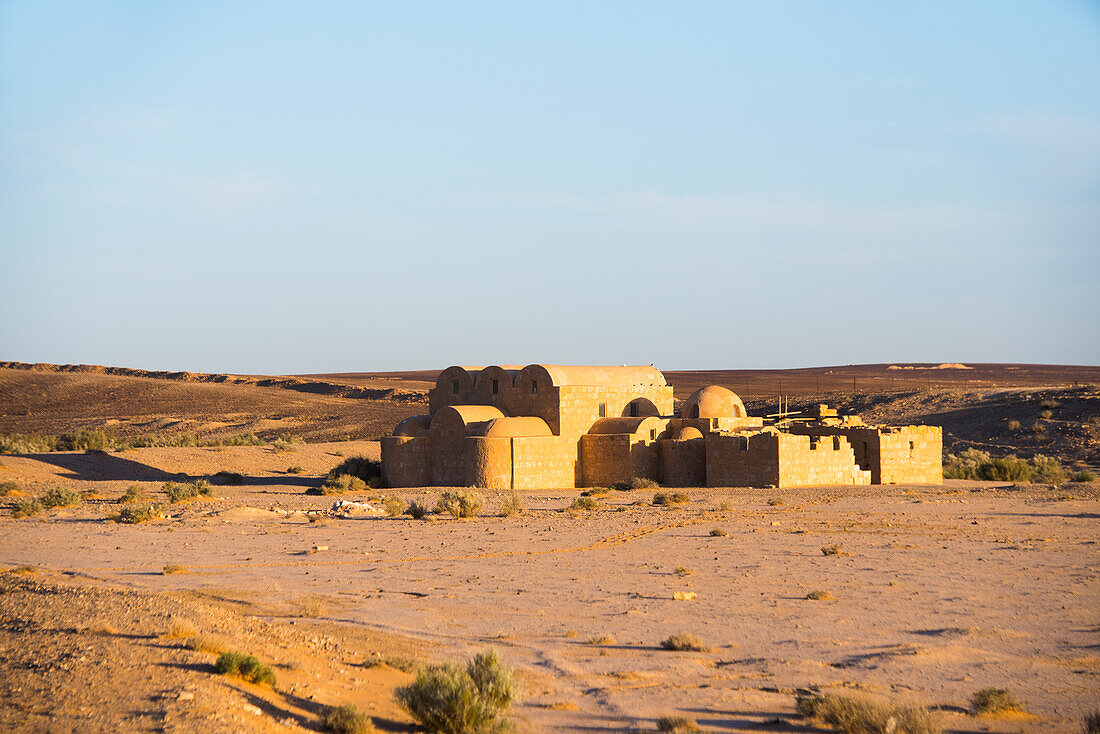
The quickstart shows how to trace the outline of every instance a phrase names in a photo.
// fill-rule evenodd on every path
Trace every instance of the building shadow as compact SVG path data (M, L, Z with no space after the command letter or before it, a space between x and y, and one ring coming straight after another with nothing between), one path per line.
M99 451L82 453L50 453L28 454L26 458L53 465L67 472L64 477L72 480L93 481L121 480L136 481L190 481L192 477L183 473L172 473L114 454Z

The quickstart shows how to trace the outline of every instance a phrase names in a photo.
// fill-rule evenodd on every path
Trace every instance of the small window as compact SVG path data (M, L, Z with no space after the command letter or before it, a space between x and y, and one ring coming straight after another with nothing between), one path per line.
M631 417L638 417L638 405L635 401L630 404L630 413L629 413Z
M499 391L499 381L496 379L492 379L491 390L493 395L497 395Z
M598 410L598 414L600 418L606 417L606 403L599 403Z
M656 429L650 429L650 439L651 441L656 440Z
M459 395L459 381L453 379L452 384L452 395Z
M537 394L538 390L538 385L537 381L533 380L532 379L531 386L531 394Z

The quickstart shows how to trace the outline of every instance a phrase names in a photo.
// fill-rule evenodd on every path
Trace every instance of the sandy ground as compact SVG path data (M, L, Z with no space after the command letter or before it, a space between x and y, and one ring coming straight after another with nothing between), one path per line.
M62 454L0 458L0 481L17 480L32 494L58 483L104 498L29 519L0 518L0 566L34 566L42 582L129 590L167 614L185 602L215 608L230 603L242 630L261 623L279 630L325 624L343 635L386 634L393 653L404 647L434 660L466 655L492 644L521 672L527 694L513 712L523 731L653 730L656 715L679 711L710 731L761 731L806 726L794 712L793 692L798 688L857 689L940 707L948 729L959 731L1075 731L1084 713L1100 706L1100 586L1097 581L1100 493L1096 485L1010 487L955 481L941 487L770 490L688 489L692 501L680 509L654 507L651 492L610 493L595 512L565 512L578 490L526 492L523 515L495 517L502 496L488 491L484 515L473 519L358 516L310 523L303 511L330 508L335 498L304 495L343 454L378 455L375 442L310 444L283 455L263 447L143 449L108 455ZM218 487L218 499L168 506L169 518L133 527L103 521L127 486L140 481L153 494L166 479L208 476L219 470L242 472L245 485ZM1006 687L1027 702L1031 717L973 717L964 713L970 694L985 686ZM232 720L241 728L311 726L310 711L282 702ZM362 641L332 653L331 666L345 698L363 675L357 665L380 651ZM358 699L390 727L402 726L387 697L400 676ZM695 634L713 649L706 652L666 652L658 642L681 631ZM162 634L167 618L140 616L142 635ZM433 503L440 490L393 490L396 496ZM293 653L324 679L325 655ZM8 662L5 698L24 673ZM278 643L258 640L256 644L281 661ZM806 600L813 590L828 591L833 601ZM163 575L165 564L184 565L186 573ZM842 554L824 556L821 547L840 543ZM696 592L694 601L673 600L676 591ZM200 666L197 679L222 681ZM284 473L291 463L306 469L300 476ZM4 594L6 620L11 614L11 589Z

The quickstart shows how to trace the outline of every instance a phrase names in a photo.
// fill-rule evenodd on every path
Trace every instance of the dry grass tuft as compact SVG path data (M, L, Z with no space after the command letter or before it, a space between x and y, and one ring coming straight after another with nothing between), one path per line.
M322 723L326 730L338 734L371 734L376 731L372 721L367 715L358 711L357 707L351 704L344 704L339 706L326 709L321 717Z
M656 492L653 497L652 504L656 506L673 506L690 502L690 497L684 493L680 492L667 493L665 492Z
M387 515L391 517L395 517L404 513L407 508L406 502L398 497L391 496L385 498L383 501L383 506Z
M499 515L505 517L521 514L524 510L522 499L518 492L514 490L502 500Z
M677 576L684 577L695 574L694 570L686 567L680 566L676 566L673 571Z
M598 510L600 506L599 500L597 498L590 496L580 496L575 498L569 509L575 510L592 511Z
M705 652L710 650L696 635L688 633L680 633L669 636L659 644L663 649L673 651L684 651Z
M917 706L900 706L863 696L844 696L833 694L798 695L795 706L803 716L819 720L842 734L874 734L880 732L893 732L909 734L939 734L942 730L938 721L927 709Z
M508 725L502 715L518 696L518 687L511 670L500 662L495 650L491 649L476 656L464 666L453 663L423 666L418 669L414 683L397 689L394 696L396 702L427 730L444 734L476 734L500 731Z
M480 493L470 490L450 490L443 492L437 503L435 511L441 514L445 512L457 518L468 518L477 516L484 503L484 498Z
M185 646L191 650L221 655L228 648L228 644L223 638L215 636L200 636L192 637L186 641Z
M612 635L600 635L590 638L585 644L598 646L615 644L615 639Z
M723 529L715 527L711 530L709 534L713 537L724 537L728 535L727 531Z
M977 714L993 714L1005 712L1026 712L1026 707L1013 696L1009 690L988 687L976 691L972 696L970 701L973 712Z
M785 500L780 497L772 497L767 500L767 504L770 506L780 506L785 505Z
M837 556L842 555L841 544L830 544L832 545L823 546L821 549L822 554L825 556Z
M815 590L808 593L805 598L809 600L833 600L834 598L828 591L822 590Z
M183 639L195 637L198 633L192 624L186 621L181 621L173 624L169 630L164 636L169 639Z
M176 564L169 563L163 567L162 572L165 575L172 575L176 574L187 573L186 567Z
M694 720L686 717L670 714L666 714L659 717L656 722L658 731L667 732L674 734L687 734L700 731L698 726Z

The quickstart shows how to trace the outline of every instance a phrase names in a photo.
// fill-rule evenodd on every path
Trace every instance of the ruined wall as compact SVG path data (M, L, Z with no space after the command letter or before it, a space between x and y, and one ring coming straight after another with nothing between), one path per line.
M417 438L394 436L386 436L381 439L382 472L387 484L393 487L411 487L428 486L431 482L429 449L431 440L426 437Z
M942 428L935 426L908 426L896 428L884 428L880 434L880 484L943 484Z
M658 442L660 454L660 483L665 486L676 487L705 486L706 480L706 441L702 437L685 440L666 440Z
M813 436L844 436L852 446L857 464L862 468L871 471L871 484L898 484L907 483L942 484L942 428L934 426L879 427L852 427L826 426L812 423L792 426L792 433Z
M576 441L555 436L543 437L517 437L510 439L512 444L512 473L513 489L533 489L575 487L578 468Z
M779 486L779 434L771 431L748 435L709 434L705 437L706 485L710 487L756 487Z
M844 436L827 436L815 437L785 433L779 435L779 487L834 485L867 485L871 483L871 472L862 469L856 464L853 450Z

